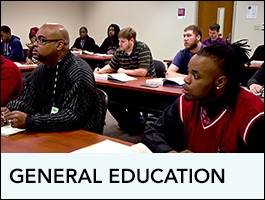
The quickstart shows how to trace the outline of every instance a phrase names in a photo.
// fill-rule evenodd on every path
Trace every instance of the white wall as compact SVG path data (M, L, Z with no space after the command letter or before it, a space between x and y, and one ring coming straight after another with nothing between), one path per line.
M47 22L55 22L64 25L69 32L70 36L70 44L72 45L76 37L79 36L79 28L84 25L89 29L89 35L95 39L97 44L100 45L106 36L107 27L112 23L116 23L122 28L130 26L136 30L137 34L137 39L146 42L151 49L154 58L162 60L167 59L172 59L179 50L184 48L183 43L183 31L185 27L191 24L197 24L197 15L198 1L1 1L1 25L5 24L11 27L13 34L20 37L23 45L29 42L28 36L30 28L34 26L40 26ZM234 21L232 36L232 40L235 41L244 38L248 38L253 51L259 45L264 43L264 31L258 31L254 30L254 24L259 23L264 23L264 1L236 1L234 9ZM246 13L247 5L258 5L258 18L250 20L246 18ZM177 9L182 7L186 8L186 18L181 20L177 19L176 15Z
M237 1L236 3L235 1L234 14L234 18L233 37L233 41L236 41L245 38L249 39L249 43L252 50L251 55L253 54L257 46L264 44L264 31L260 30L254 30L254 25L257 24L264 24L264 1ZM247 19L247 7L250 5L256 5L258 6L257 19Z
M115 23L119 25L121 29L125 27L129 26L136 30L137 34L136 39L145 42L150 48L154 58L162 60L167 59L172 59L179 50L184 48L183 41L183 29L189 25L197 23L197 2L193 1L125 1L105 1L89 2L89 1L85 3L85 16L86 24L89 29L90 34L100 46L107 34L107 28L111 23ZM178 7L186 7L186 19L178 20L176 14Z
M79 27L83 24L84 20L83 14L84 12L83 2L77 1L1 1L1 25L8 25L11 29L11 34L16 35L20 38L24 48L28 48L24 44L29 42L29 34L30 28L35 26L39 27L45 23L49 22L52 23L59 23L65 26L69 33L70 37L70 43L73 43L75 38L79 35Z

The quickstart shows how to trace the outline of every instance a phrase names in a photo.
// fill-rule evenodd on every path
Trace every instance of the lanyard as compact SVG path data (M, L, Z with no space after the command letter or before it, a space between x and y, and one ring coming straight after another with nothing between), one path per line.
M53 107L55 107L55 97L57 84L58 78L58 72L59 66L57 63L55 76L54 85L53 94L51 95L53 95L52 99L53 103Z

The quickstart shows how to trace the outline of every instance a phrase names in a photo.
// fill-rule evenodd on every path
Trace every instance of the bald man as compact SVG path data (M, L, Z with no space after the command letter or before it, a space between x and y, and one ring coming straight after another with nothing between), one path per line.
M6 107L2 107L1 110L6 120L10 123L13 128L26 128L27 132L44 132L65 131L81 129L96 132L100 131L100 117L102 113L101 106L101 101L97 92L93 72L89 65L83 60L72 54L69 48L69 35L67 30L60 24L44 24L39 30L36 35L37 38L33 44L33 57L42 63L34 70L27 80L23 90L17 99L8 103Z

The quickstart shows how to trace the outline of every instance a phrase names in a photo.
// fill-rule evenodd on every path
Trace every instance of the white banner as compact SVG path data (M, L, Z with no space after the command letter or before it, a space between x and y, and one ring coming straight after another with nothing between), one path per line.
M195 198L214 199L264 199L264 154L193 154L189 153L177 154L93 154L86 153L80 154L21 154L1 153L1 199L100 199L104 198L111 199L187 199Z

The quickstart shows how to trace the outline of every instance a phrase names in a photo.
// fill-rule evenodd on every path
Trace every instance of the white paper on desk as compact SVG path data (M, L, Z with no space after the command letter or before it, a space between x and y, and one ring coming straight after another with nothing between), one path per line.
M163 85L165 82L165 84L168 83L175 83L181 86L182 85L184 85L185 81L184 83L184 78L180 77L174 77L172 78L156 78L148 79L147 78L146 83L150 84L159 85Z
M97 53L94 55L103 56L112 56L114 55L108 54L103 54Z
M136 80L138 79L133 77L126 75L128 74L122 73L112 73L114 74L109 74L108 77L110 79L115 79L121 81L126 81L124 82L129 81Z
M264 63L264 61L254 60L253 60L249 63L252 64L256 64L256 65L260 64L260 65Z
M19 67L29 67L36 66L36 67L39 65L35 64L22 64L17 62L13 62Z
M104 74L100 74L94 73L95 80L96 79L107 80L108 78L109 73L108 75L108 73Z
M103 141L95 144L72 152L73 153L152 153L144 144L140 143L137 144L132 146L128 146L117 142L115 142L107 139Z
M146 83L156 85L163 85L163 82L164 78L152 78L150 79L146 79Z
M171 78L164 78L163 82L165 82L163 84L168 81L170 83L171 82L176 83L180 85L184 85L185 84L184 79L183 77L175 77Z
M8 136L16 134L22 132L23 132L27 129L12 128L8 123L7 125L1 126L1 136L10 137Z
M86 54L93 55L95 53L91 52L87 51L88 50L83 50L83 53Z
M82 51L71 51L71 53L76 54L82 54Z

